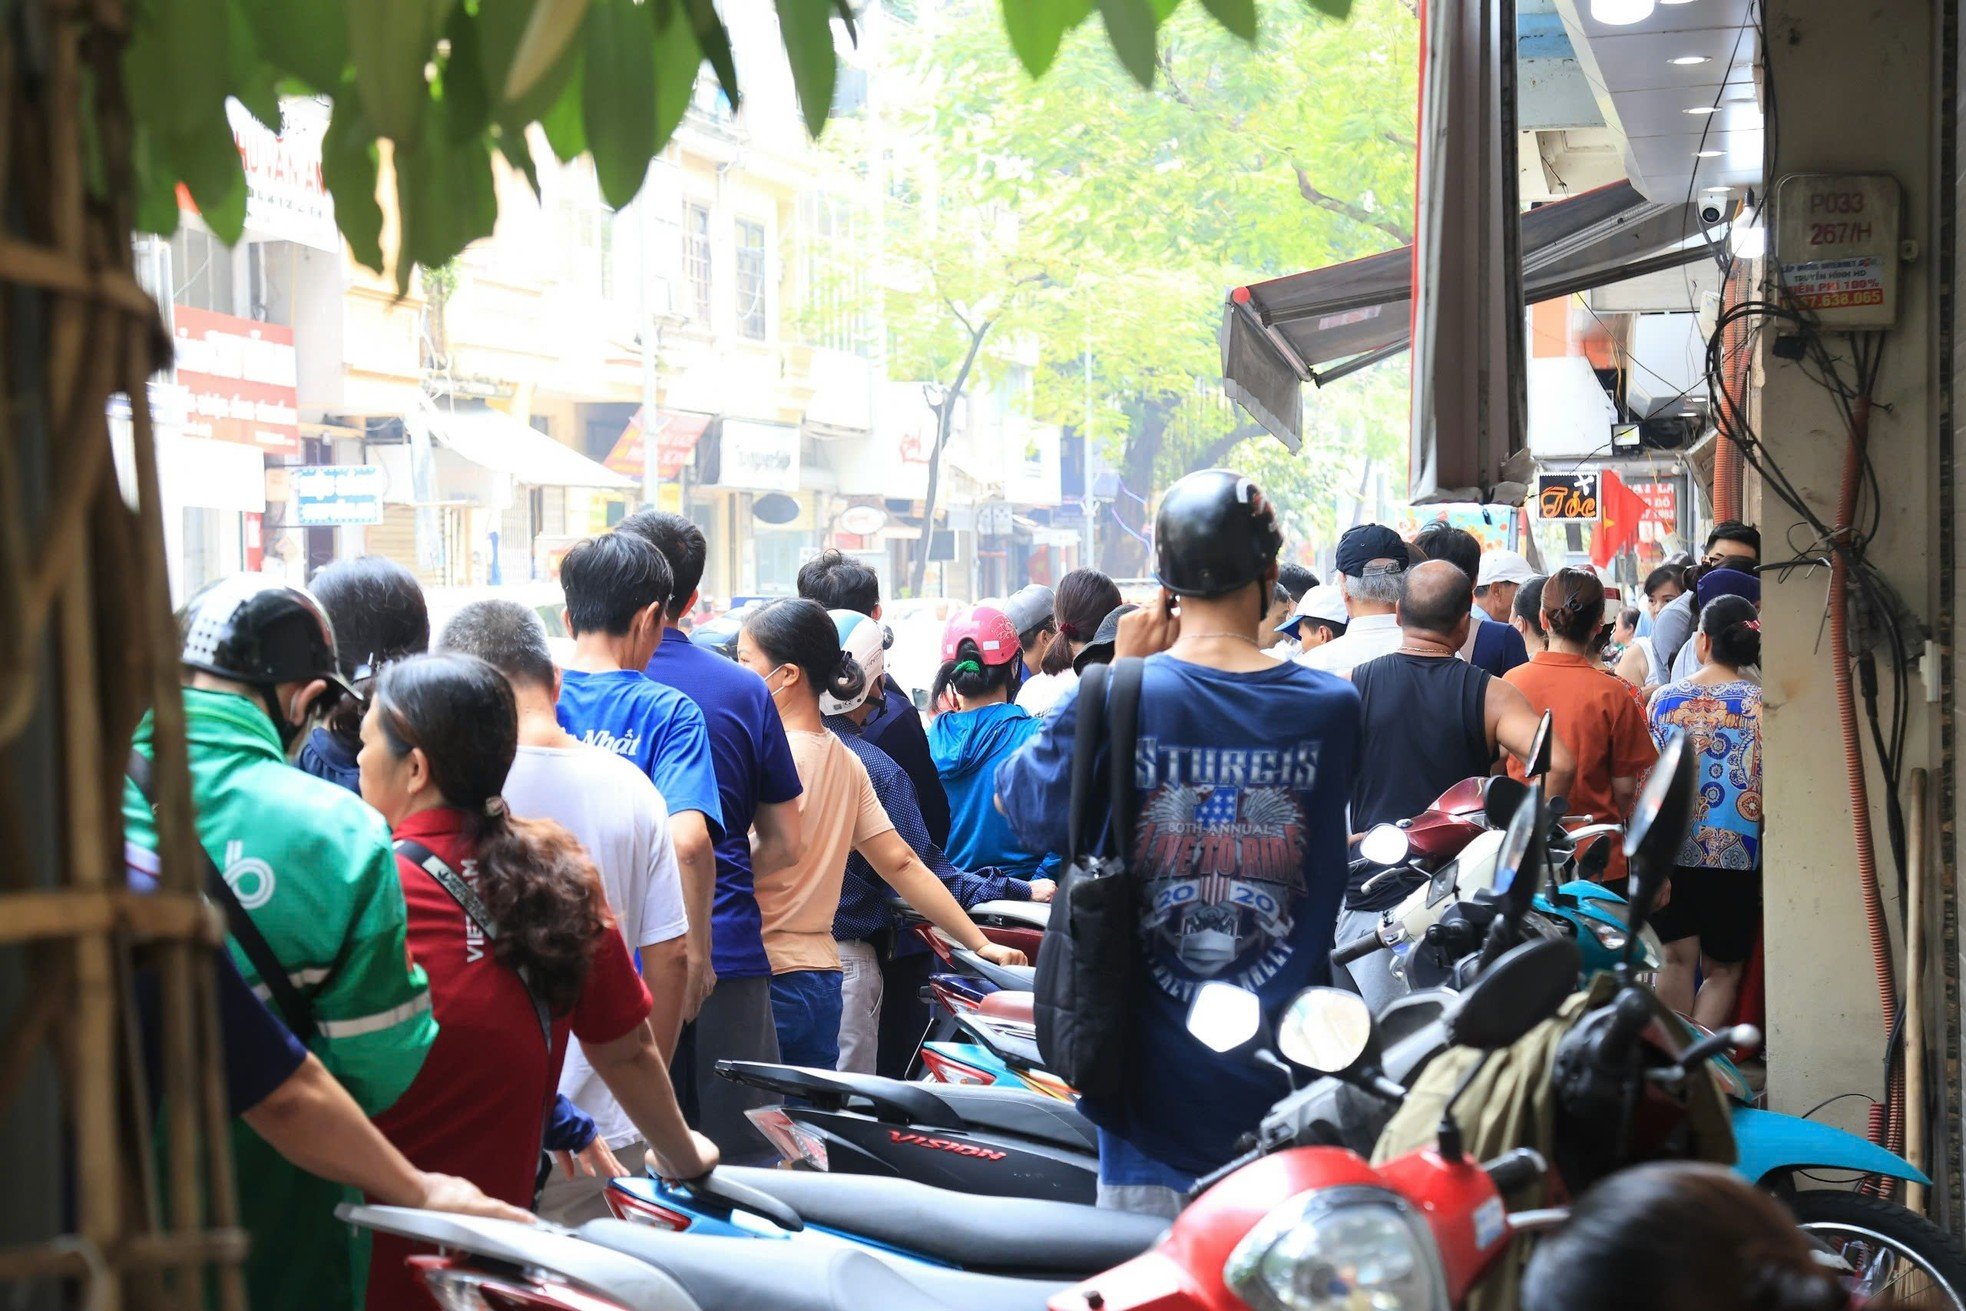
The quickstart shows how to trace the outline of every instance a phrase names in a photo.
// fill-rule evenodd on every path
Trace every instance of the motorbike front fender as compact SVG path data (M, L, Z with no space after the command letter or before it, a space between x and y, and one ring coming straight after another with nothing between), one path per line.
M1737 1154L1734 1170L1752 1183L1759 1183L1771 1174L1806 1168L1840 1169L1893 1177L1929 1185L1930 1179L1905 1159L1844 1130L1800 1117L1736 1106L1730 1109Z

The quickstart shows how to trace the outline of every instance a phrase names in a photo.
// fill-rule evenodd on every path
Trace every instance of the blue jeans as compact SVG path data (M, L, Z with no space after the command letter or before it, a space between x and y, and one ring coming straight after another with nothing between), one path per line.
M791 1065L829 1070L837 1069L839 1058L839 1032L842 1015L842 973L838 970L802 970L775 974L771 981L772 1006L781 1062Z

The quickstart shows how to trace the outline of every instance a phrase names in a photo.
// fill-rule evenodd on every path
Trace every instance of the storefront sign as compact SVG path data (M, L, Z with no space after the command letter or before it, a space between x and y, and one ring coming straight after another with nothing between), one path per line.
M298 426L296 357L292 329L184 306L173 306L177 382L186 394L185 433L253 446L268 454L296 456L301 449Z
M721 485L765 491L795 492L799 489L800 469L800 431L794 427L725 418L722 422L719 481Z
M657 472L660 479L674 479L692 457L699 441L710 420L710 416L681 411L657 410L658 426L656 433ZM632 478L645 479L646 458L641 411L637 410L603 462L608 469Z
M343 245L335 224L333 206L322 179L321 152L329 116L325 102L309 98L290 98L282 102L282 117L277 134L234 99L227 102L228 119L243 165L247 188L246 230L257 237L293 242L339 255Z
M1779 182L1775 196L1775 252L1780 271L1780 293L1790 306L1811 311L1822 327L1835 329L1886 327L1895 322L1902 198L1897 180L1885 175L1792 174Z
M869 536L879 531L887 522L888 516L885 510L878 506L862 504L850 506L839 515L838 524L841 531L860 536Z
M1556 475L1538 474L1536 500L1538 516L1542 521L1579 520L1595 520L1600 516L1598 476L1594 471Z
M1516 531L1518 508L1510 506L1465 504L1436 504L1407 509L1395 515L1391 525L1410 541L1429 523L1442 522L1473 535L1485 551L1516 549L1519 544Z
M383 517L383 498L387 488L387 476L380 467L371 465L293 467L288 471L295 524L305 527L330 527L380 524Z

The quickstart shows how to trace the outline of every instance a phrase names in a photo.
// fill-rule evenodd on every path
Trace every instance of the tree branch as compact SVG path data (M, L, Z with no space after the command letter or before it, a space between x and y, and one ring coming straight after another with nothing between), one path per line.
M1377 215L1354 203L1342 200L1321 191L1312 183L1304 166L1293 160L1291 166L1296 176L1299 192L1305 200L1314 206L1389 235L1402 245L1412 244L1413 237L1402 226L1388 218Z
M1217 439L1204 449L1198 468L1217 468L1230 454L1233 450L1244 442L1265 432L1264 428L1252 422L1247 422Z

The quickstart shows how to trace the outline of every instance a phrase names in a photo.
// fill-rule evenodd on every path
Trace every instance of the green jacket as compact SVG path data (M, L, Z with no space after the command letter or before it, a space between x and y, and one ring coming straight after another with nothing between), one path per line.
M405 908L386 823L354 794L288 766L271 720L255 702L230 693L184 690L194 804L202 843L314 1011L318 1031L311 1048L369 1115L388 1108L413 1082L437 1033L424 972L408 956ZM366 1242L357 1246L332 1212L350 1191L294 1168L241 1123L235 1126L234 1149L242 1221L254 1239L248 1266L250 1303L264 1308L360 1307L366 1279ZM150 851L157 845L153 816L133 785L125 784L126 841ZM150 754L155 724L147 715L135 734L135 747ZM266 998L252 964L233 943L237 966Z

